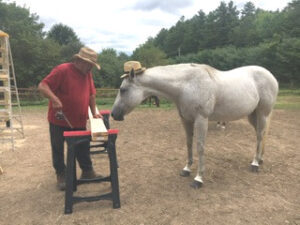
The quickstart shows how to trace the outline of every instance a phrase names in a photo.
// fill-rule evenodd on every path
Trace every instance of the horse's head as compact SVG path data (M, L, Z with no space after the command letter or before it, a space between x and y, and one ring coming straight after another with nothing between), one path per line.
M111 114L114 119L119 121L124 120L124 115L128 114L130 112L145 99L143 87L138 84L134 70L131 70L127 77L125 77L121 85L117 96L114 103Z

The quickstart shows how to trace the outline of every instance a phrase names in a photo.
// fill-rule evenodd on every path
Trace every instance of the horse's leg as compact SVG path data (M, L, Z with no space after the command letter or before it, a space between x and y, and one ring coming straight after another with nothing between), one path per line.
M160 106L160 102L158 97L156 96L152 97L154 98L155 104L158 108Z
M208 119L201 116L198 116L195 122L195 129L197 141L198 162L197 176L195 177L193 183L190 185L194 188L199 188L202 186L203 182L202 178L205 166L204 168L204 152L205 140L208 127Z
M256 113L256 116L252 115L252 119L256 118L255 119L256 121L256 125L255 127L257 139L257 144L256 153L254 158L251 164L252 171L258 171L259 165L260 164L263 162L262 158L264 149L263 148L263 140L266 130L266 128L267 116L262 113ZM253 120L253 124L254 126L254 122ZM249 120L250 122L250 119Z
M254 127L254 128L256 132L257 126L256 111L252 112L248 117L248 120L250 124Z
M193 139L194 123L189 121L187 121L182 118L182 122L185 129L186 135L187 152L188 154L187 163L186 165L181 172L180 175L186 177L190 175L191 170L190 168L193 163L193 153L192 151Z
M226 127L226 122L221 121L223 122L219 121L217 123L217 128L220 128L224 130Z

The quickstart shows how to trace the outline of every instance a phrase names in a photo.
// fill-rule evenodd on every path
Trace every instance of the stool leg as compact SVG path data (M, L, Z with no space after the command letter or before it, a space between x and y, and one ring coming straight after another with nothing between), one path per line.
M65 214L69 214L72 213L73 204L73 200L74 176L73 171L74 173L75 161L75 155L73 145L70 143L68 143L67 158L66 178L65 200Z
M116 157L115 143L117 136L116 134L111 134L109 135L108 146L108 151L110 164L111 180L112 191L113 203L113 208L119 208L121 207L120 203L119 190L118 173L117 156Z
M73 168L73 192L76 192L77 190L77 182L76 167L76 158L74 153ZM76 149L73 149L73 154L75 150Z

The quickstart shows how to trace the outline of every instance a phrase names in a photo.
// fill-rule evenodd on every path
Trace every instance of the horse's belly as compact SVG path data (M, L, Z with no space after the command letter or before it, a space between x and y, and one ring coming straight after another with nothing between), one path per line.
M219 88L213 112L209 117L210 120L229 121L233 120L237 120L249 115L255 110L258 104L260 98L254 81L251 79L246 79L242 81L237 78L240 76L235 76L231 79L225 80ZM234 80L234 78L238 80Z
M226 113L216 113L212 114L209 118L209 120L214 121L229 121L238 120L247 116L252 113L249 111L247 111L240 113L241 112L237 113L233 112L228 114ZM252 112L255 110L253 108L253 110Z
M218 105L216 105L214 110L212 114L209 117L210 120L223 121L228 121L237 120L247 116L251 114L256 108L258 103L258 99L252 99L252 101L251 102L249 98L248 101L240 102L242 101L237 102L233 101Z

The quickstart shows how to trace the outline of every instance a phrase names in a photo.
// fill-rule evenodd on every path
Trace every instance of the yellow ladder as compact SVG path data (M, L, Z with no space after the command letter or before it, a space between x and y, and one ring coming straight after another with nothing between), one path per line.
M8 34L0 30L0 139L2 142L9 141L11 142L12 150L14 150L15 146L15 139L18 135L24 138L24 133L20 103L17 86L13 63L11 51Z

